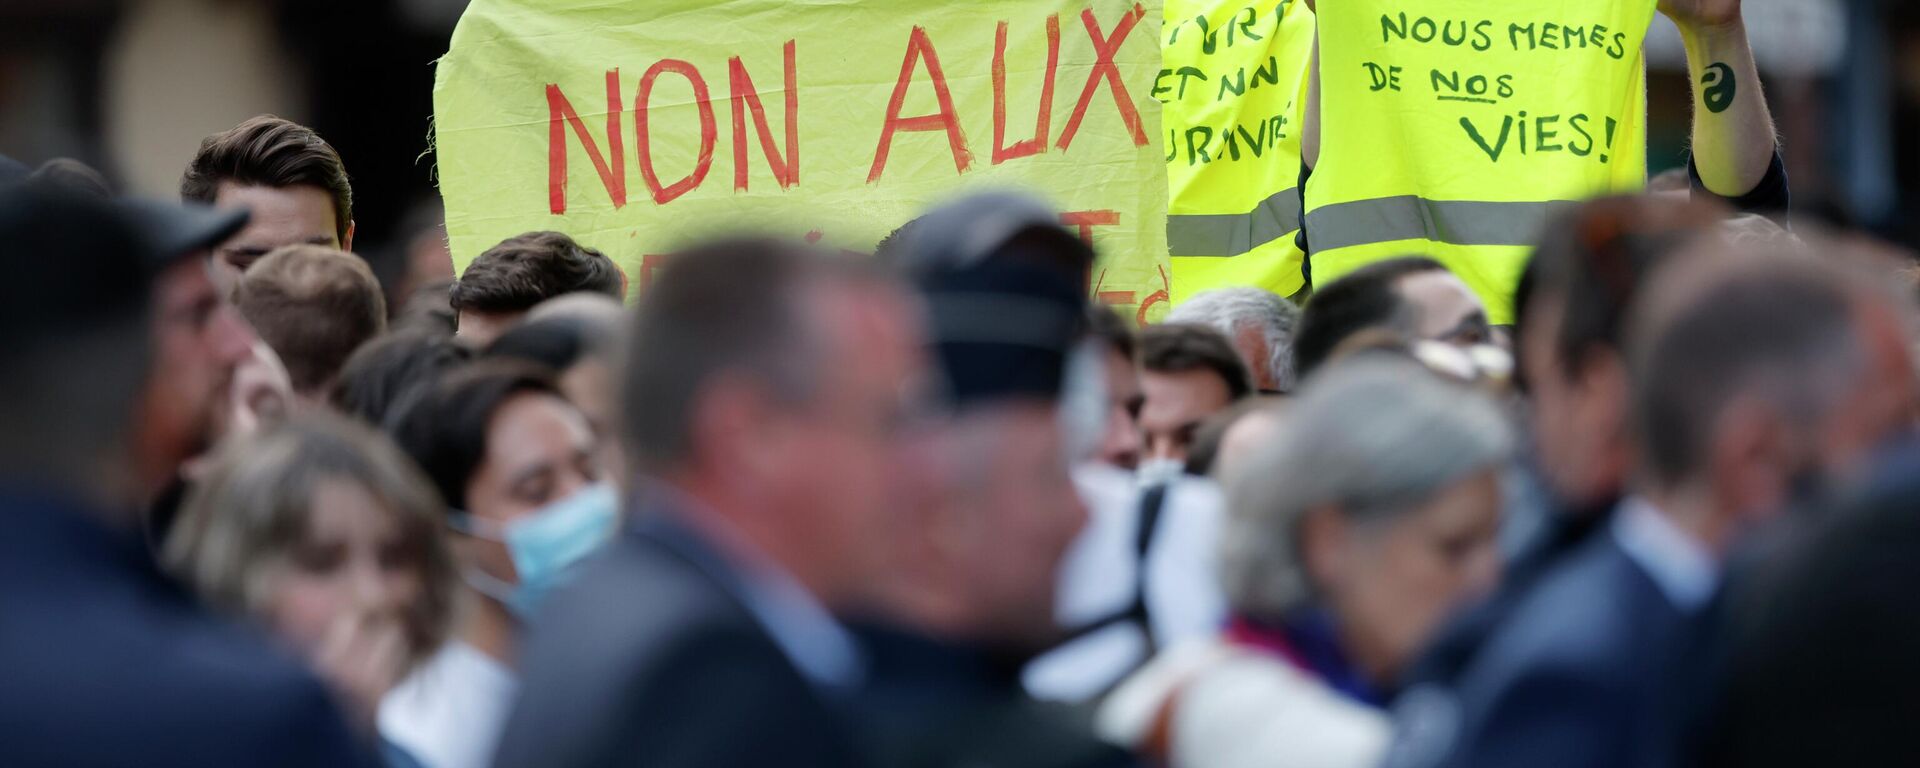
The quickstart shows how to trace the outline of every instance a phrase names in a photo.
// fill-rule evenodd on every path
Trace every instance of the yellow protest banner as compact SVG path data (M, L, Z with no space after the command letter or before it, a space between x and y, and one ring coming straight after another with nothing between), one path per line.
M1162 101L1170 194L1168 231L1175 305L1195 293L1220 287L1253 286L1291 297L1304 288L1303 255L1294 243L1302 212L1299 178L1301 120L1316 20L1303 0L1166 0L1162 64L1153 94Z
M466 10L438 67L434 92L438 175L457 269L505 237L531 230L562 230L615 258L640 294L661 260L698 237L743 232L799 235L862 251L929 205L970 190L1013 187L1039 193L1062 211L1063 223L1090 239L1103 255L1088 279L1091 294L1146 319L1166 309L1166 180L1157 102L1150 96L1159 64L1160 4L1133 0L977 0L961 3L914 0L828 4L770 0L657 0L621 4L593 0L474 0Z
M1491 0L1466 4L1451 0L1344 0L1319 5L1322 154L1305 191L1311 274L1318 285L1378 259L1417 253L1442 261L1480 294L1494 323L1511 323L1511 295L1526 259L1553 207L1599 193L1635 191L1644 185L1646 169L1643 41L1655 11L1655 0Z

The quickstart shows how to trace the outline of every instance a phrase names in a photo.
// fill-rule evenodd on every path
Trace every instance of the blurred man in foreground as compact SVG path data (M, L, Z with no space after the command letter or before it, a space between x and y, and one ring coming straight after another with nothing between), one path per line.
M858 685L864 665L852 639L830 614L881 578L878 532L901 507L895 488L910 383L920 378L922 340L910 297L891 281L806 246L748 239L691 249L664 269L633 325L622 399L628 462L640 473L633 524L536 618L523 654L523 692L505 731L496 763L500 768L620 765L677 766L845 766L861 764L854 742L829 704Z
M1094 766L1131 764L1120 750L1102 743L1065 709L1032 701L1020 688L1020 668L1058 639L1052 590L1062 557L1086 519L1069 472L1070 462L1092 453L1102 424L1101 369L1083 329L1087 309L1081 285L1093 254L1041 205L1018 197L982 196L953 203L920 219L900 263L927 298L932 338L952 413L927 436L932 491L891 529L893 573L874 587L878 627L868 633L873 653L872 677L859 698L859 711L875 761L884 766Z
M1517 345L1531 446L1514 475L1525 494L1509 503L1504 537L1510 564L1498 592L1455 619L1405 681L1409 685L1451 686L1474 672L1489 641L1531 589L1539 573L1585 541L1608 518L1622 496L1635 457L1626 416L1629 410L1624 337L1630 308L1651 275L1691 241L1709 236L1724 212L1718 205L1639 196L1595 199L1567 211L1552 225L1528 267L1515 300Z
M182 240L215 241L231 232L235 219L199 211L150 207L134 219L121 207L18 190L0 194L0 239L8 243L8 280L0 283L0 349L7 349L7 372L0 385L0 553L0 746L0 764L11 766L368 766L321 682L253 634L215 620L155 569L137 537L136 472L128 448L128 423L154 358L154 303L172 298L150 284L185 266L204 276L205 265Z
M248 219L246 211L227 211L205 217L209 225L192 231L166 227L169 216L164 205L132 202L130 210L152 230L167 233L159 245L171 256L188 257L169 261L151 284L155 364L149 372L136 412L133 444L140 497L149 507L148 529L153 542L163 541L186 487L180 469L191 459L206 453L219 437L229 403L236 369L252 357L256 335L216 284L206 253L243 226Z
M1630 493L1603 528L1549 569L1487 642L1487 657L1458 681L1456 702L1439 688L1415 689L1402 698L1394 766L1563 766L1670 765L1680 761L1712 673L1702 656L1727 559L1758 530L1852 470L1873 448L1903 426L1912 403L1912 368L1899 315L1877 291L1800 253L1731 255L1711 243L1660 272L1633 312L1626 372L1638 460Z

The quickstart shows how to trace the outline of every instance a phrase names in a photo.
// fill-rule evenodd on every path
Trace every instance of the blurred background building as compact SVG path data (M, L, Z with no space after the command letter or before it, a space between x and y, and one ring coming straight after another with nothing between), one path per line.
M71 156L99 168L123 189L150 195L175 195L180 172L201 138L259 112L271 112L311 125L338 147L355 181L358 249L380 266L397 268L407 240L436 221L431 156L427 154L433 69L467 0L0 0L0 152L32 165L57 156ZM1800 213L1865 227L1912 247L1920 245L1915 209L1920 206L1920 149L1911 139L1920 133L1920 4L1898 0L1745 0L1750 30L1781 133ZM1655 172L1683 164L1690 102L1678 36L1663 18L1649 38L1652 166Z

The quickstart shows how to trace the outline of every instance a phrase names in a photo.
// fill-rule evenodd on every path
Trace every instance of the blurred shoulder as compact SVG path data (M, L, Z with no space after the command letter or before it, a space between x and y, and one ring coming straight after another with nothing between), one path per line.
M68 611L66 625L44 627L41 652L0 664L0 676L9 680L9 695L0 695L0 720L19 731L1 741L25 750L46 749L72 764L213 765L364 765L367 756L350 732L334 698L312 673L257 632L201 614L187 603L153 599L134 590L106 590L96 594L100 602Z
M655 665L705 651L738 650L741 642L717 642L764 635L756 622L709 568L649 536L626 532L584 566L577 579L556 593L530 631L528 662L537 668L576 667L586 674L611 674L623 667Z

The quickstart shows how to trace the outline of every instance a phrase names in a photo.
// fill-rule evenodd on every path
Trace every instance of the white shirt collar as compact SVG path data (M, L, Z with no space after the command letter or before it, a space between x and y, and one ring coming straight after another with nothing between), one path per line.
M707 536L713 549L735 570L742 593L736 595L799 671L818 687L848 692L859 684L865 669L854 638L815 596L804 588L785 568L758 550L730 523L714 515L703 513L700 501L656 481L644 493L668 498L664 508L672 510L682 523Z
M1621 502L1612 522L1612 535L1626 555L1644 570L1671 602L1684 611L1697 611L1709 601L1719 586L1720 570L1718 561L1703 545L1673 524L1669 518L1643 498L1631 496Z

